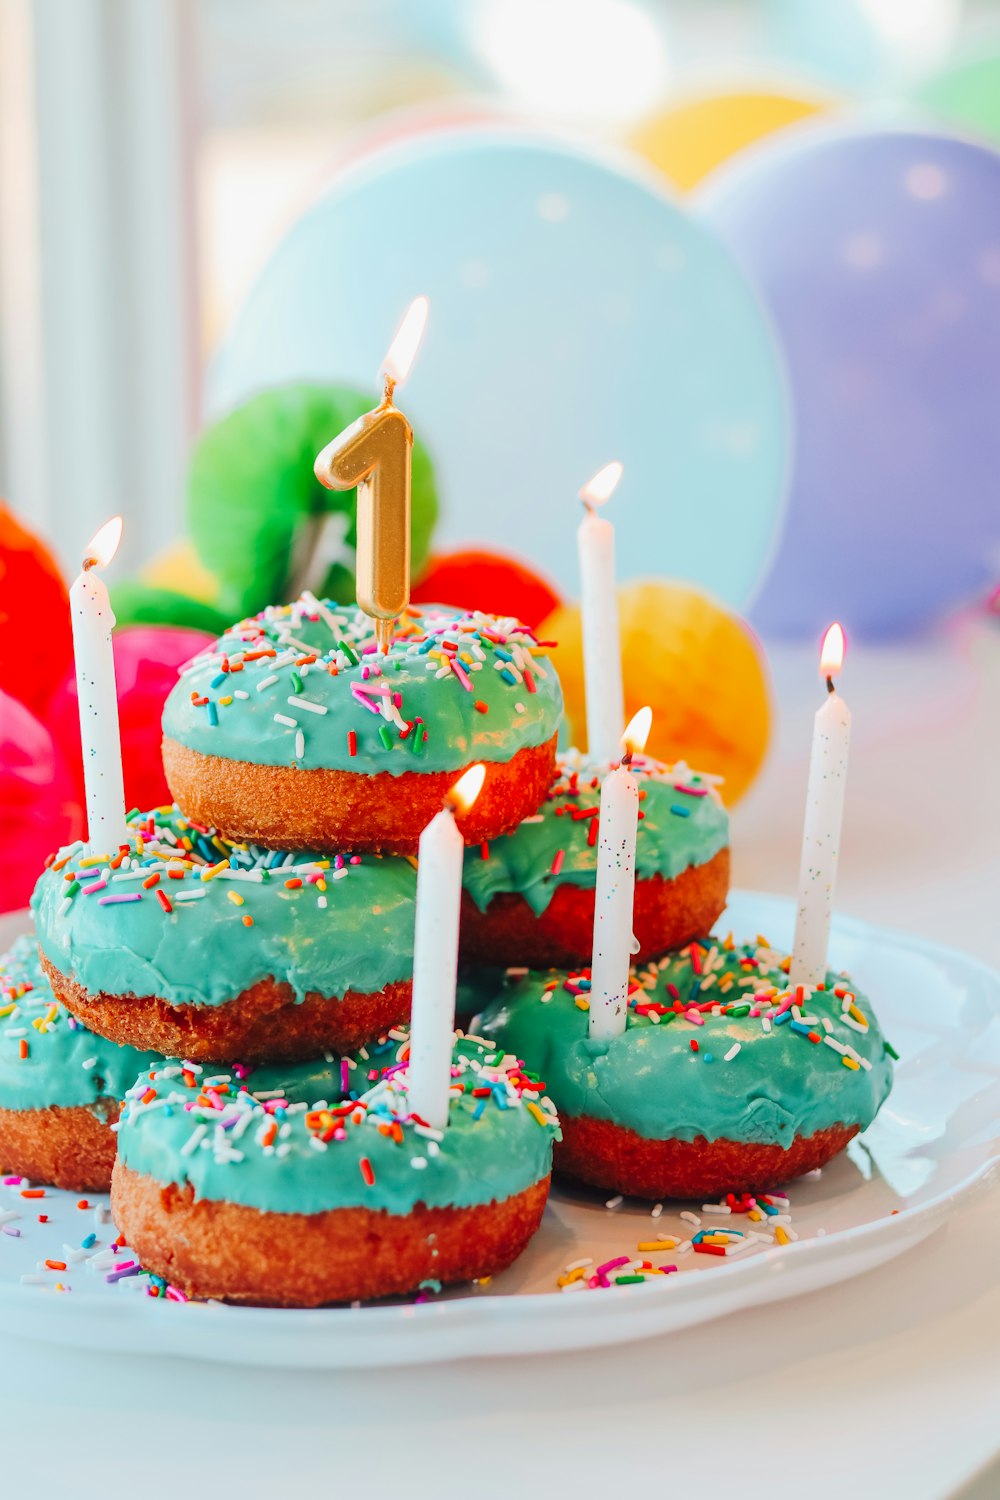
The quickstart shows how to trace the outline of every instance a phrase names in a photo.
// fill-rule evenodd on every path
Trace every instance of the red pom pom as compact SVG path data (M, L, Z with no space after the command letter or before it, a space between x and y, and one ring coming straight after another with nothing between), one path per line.
M0 816L4 837L4 856L0 864L0 912L26 906L46 857L58 847L83 835L85 822L82 800L71 772L47 728L21 702L0 690Z
M436 603L481 610L488 613L515 616L529 628L535 628L561 601L552 584L519 560L495 552L469 549L434 555L411 593L413 602L424 604Z
M73 657L68 592L59 568L49 549L20 522L4 503L0 501L0 689L28 706L35 715L42 713L55 687L59 684Z

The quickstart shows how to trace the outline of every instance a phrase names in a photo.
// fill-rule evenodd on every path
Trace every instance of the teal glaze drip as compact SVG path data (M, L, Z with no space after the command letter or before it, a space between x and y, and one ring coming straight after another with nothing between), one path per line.
M91 993L154 995L178 1006L214 1006L228 1003L249 986L269 976L290 985L298 1003L311 991L339 999L350 989L366 994L411 977L416 874L408 859L367 855L324 873L325 893L292 866L313 865L321 857L307 851L275 855L251 845L245 853L239 847L191 828L176 810L156 816L156 827L175 837L191 837L201 866L227 855L258 880L229 879L226 872L204 882L198 870L176 881L160 870L160 886L174 906L169 915L140 880L115 881L114 875L131 872L107 870L109 885L97 895L78 890L66 908L66 870L43 872L32 898L39 943L45 956L64 974L70 974ZM139 856L136 831L146 823L144 818L132 820L131 857L153 870L160 856L148 837ZM139 901L101 906L98 897L117 893L139 894ZM159 846L164 860L172 851L168 841ZM286 888L287 879L304 881L297 889ZM233 903L229 894L242 896L242 905ZM198 892L194 900L177 899Z
M93 1034L55 999L39 963L37 944L31 937L20 937L0 962L0 1010L14 1003L16 1010L0 1019L0 1109L15 1111L84 1107L98 1114L101 1101L122 1099L139 1074L163 1061L157 1055L118 1045ZM42 1031L35 1028L32 1021L45 1018L55 1005L55 1014ZM20 1059L20 1041L27 1040L28 1057Z
M372 620L360 610L326 601L321 611L299 600L295 605L275 607L237 625L184 670L163 707L164 735L202 754L270 766L335 769L365 774L458 770L473 761L507 762L519 749L547 744L556 734L562 711L562 692L553 664L534 646L533 637L513 621L436 606L415 611L385 657L373 653ZM453 672L437 677L441 662L428 654L444 640L456 642L473 660L459 662L471 685L471 692ZM366 709L351 685L379 704L381 687L399 695L398 722ZM527 666L530 652L534 692L522 681L517 662ZM242 654L272 648L279 654L246 662ZM320 659L300 665L297 659L316 651ZM301 731L304 753L298 757L295 740ZM353 755L348 741L351 730L357 739ZM239 666L239 671L223 671L224 664Z
M549 795L535 816L522 822L515 831L490 842L485 859L479 845L466 849L463 885L483 913L497 894L512 892L522 895L537 917L545 911L560 883L591 889L596 882L597 846L587 843L591 819L583 815L599 808L600 782L611 766L589 762L576 751L561 757ZM703 865L729 844L728 816L709 779L684 767L666 768L648 757L635 756L631 767L639 782L641 801L637 840L636 875L643 880L657 875L671 881L689 867ZM558 874L553 874L553 865L561 850L563 855ZM693 788L700 796L678 791L678 786Z
M476 1031L537 1069L557 1110L566 1117L586 1116L627 1127L646 1139L714 1140L790 1145L793 1139L839 1124L868 1126L891 1090L892 1061L869 1000L850 986L870 1027L863 1035L840 1020L841 1002L830 991L846 981L830 972L829 991L815 991L804 1003L803 1014L817 1016L816 1033L825 1035L822 1018L830 1020L834 1041L854 1047L872 1066L851 1071L832 1047L811 1042L786 1023L765 1032L759 1018L706 1014L700 1027L677 1015L654 1020L630 1007L625 1033L610 1041L590 1041L587 1016L564 986L566 973L535 973L508 983L474 1024ZM639 972L644 989L636 998L672 1006L671 983L686 1003L698 982L687 949ZM721 972L781 985L788 983L771 951L746 945L726 954ZM717 995L722 1003L751 992L750 985L721 996L717 989L702 989L697 997L706 1002ZM749 968L740 961L753 957L761 967ZM727 1062L726 1055L737 1042L740 1050Z
M140 1078L130 1092L118 1131L118 1158L132 1170L163 1184L191 1184L197 1198L245 1205L269 1212L310 1214L339 1208L363 1207L406 1215L418 1202L433 1207L463 1207L500 1201L528 1188L548 1175L557 1125L550 1116L540 1123L501 1069L489 1066L496 1049L468 1038L458 1045L453 1058L464 1093L452 1099L448 1129L437 1138L419 1130L407 1116L404 1069L377 1082L361 1096L368 1112L358 1111L359 1125L344 1117L345 1139L331 1139L323 1150L309 1143L323 1127L304 1098L302 1070L285 1069L289 1103L271 1114L228 1073L203 1074L197 1088L186 1087L176 1066ZM200 1108L196 1101L209 1097L210 1079L231 1091L217 1096L218 1108ZM497 1086L485 1102L471 1094L485 1078ZM381 1133L377 1125L399 1121L403 1140ZM248 1090L261 1089L261 1069L248 1080ZM374 1181L367 1183L361 1163L368 1162ZM148 1089L156 1090L156 1098L144 1104ZM382 1049L384 1057L394 1056L393 1045Z
M222 1069L222 1076L234 1081L234 1087L242 1087L260 1099L279 1098L294 1102L312 1104L318 1100L335 1105L361 1088L354 1088L354 1080L358 1075L348 1059L348 1090L344 1092L340 1059L329 1054L323 1058L296 1063L263 1064L252 1068ZM199 1085L206 1079L219 1075L219 1067L205 1063L194 1075Z

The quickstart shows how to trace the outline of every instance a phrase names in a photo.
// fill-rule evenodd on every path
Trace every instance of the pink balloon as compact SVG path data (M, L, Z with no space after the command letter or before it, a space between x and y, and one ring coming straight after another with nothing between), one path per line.
M113 637L127 807L152 808L171 800L162 768L160 723L163 704L177 677L178 670L193 656L212 644L213 637L199 631L177 627L138 625L118 630ZM78 703L75 676L71 670L52 699L48 718L54 735L82 784L82 763L79 732Z
M75 780L47 728L18 700L0 690L0 822L4 835L4 856L0 861L0 911L12 910L26 905L46 857L61 845L83 835L85 823L84 807Z

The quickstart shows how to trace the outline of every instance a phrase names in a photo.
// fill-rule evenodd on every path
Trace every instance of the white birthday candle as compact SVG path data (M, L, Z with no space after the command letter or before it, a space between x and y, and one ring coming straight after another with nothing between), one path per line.
M447 1127L454 1034L460 910L464 853L464 842L455 817L468 811L480 792L485 774L482 764L470 767L450 789L441 811L427 824L419 840L408 1090L411 1111L436 1130Z
M834 679L842 668L845 644L841 626L835 622L827 631L822 645L820 671L827 683L827 698L815 716L805 814L794 945L790 975L791 983L815 986L826 981L829 935L838 863L845 797L851 723L851 714L844 700L835 692Z
M92 852L113 854L127 837L120 733L111 628L116 624L106 585L97 570L108 565L116 553L122 534L122 518L116 517L101 528L85 549L82 571L72 585L69 594L77 686L87 814L88 844Z
M633 717L620 741L626 751L620 764L605 776L601 790L589 1019L589 1034L592 1039L608 1039L624 1032L626 1024L629 972L634 948L633 923L636 847L640 790L630 766L632 755L641 752L648 736L653 712L646 706Z

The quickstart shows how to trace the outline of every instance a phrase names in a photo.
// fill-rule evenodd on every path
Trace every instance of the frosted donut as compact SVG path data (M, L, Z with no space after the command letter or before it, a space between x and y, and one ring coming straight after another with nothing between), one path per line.
M698 944L634 971L625 1032L609 1041L591 1041L588 1031L588 972L533 973L511 980L476 1023L483 1036L540 1073L560 1117L563 1135L554 1155L557 1169L584 1182L647 1198L700 1198L769 1187L825 1164L872 1121L891 1089L893 1051L883 1035L869 1000L844 975L828 974L825 988L789 989L786 959L763 943L735 946L729 941Z
M258 1098L231 1073L188 1079L177 1064L145 1074L130 1091L118 1127L118 1156L111 1190L114 1221L144 1266L191 1296L262 1305L309 1306L415 1292L425 1280L443 1284L488 1276L510 1265L538 1227L548 1192L555 1121L536 1084L513 1063L499 1057L493 1045L462 1038L455 1049L449 1123L445 1132L431 1130L409 1114L405 1039L401 1040L402 1063L374 1066L378 1081L348 1101Z
M381 849L413 854L423 827L440 808L445 793L462 771L478 760L486 766L485 784L473 808L458 822L468 842L495 837L514 826L542 800L551 778L562 697L557 675L530 632L513 620L448 608L409 609L386 656L378 652L368 615L310 598L236 624L207 652L184 669L163 710L163 756L168 785L186 815L221 829L227 837L275 847Z
M42 969L35 940L22 936L0 960L0 1170L73 1191L108 1191L115 1152L115 1136L110 1126L117 1120L120 1102L137 1073L162 1061L153 1054L115 1045L88 1030L55 999Z
M600 785L611 764L591 762L574 750L558 760L553 780L542 805L509 835L466 850L461 934L463 962L503 966L515 960L535 969L588 963L592 952ZM709 932L726 904L729 878L729 823L713 778L679 763L671 769L646 756L634 756L631 769L639 782L640 809L637 838L634 931L642 960L682 945Z
M184 818L174 808L132 817L128 843L109 858L89 858L79 843L63 850L39 879L32 901L43 965L57 997L85 1024L108 1039L175 1057L275 1061L314 1056L328 1049L347 1053L409 1014L416 873L410 861L399 857L267 851L255 845L236 845Z

